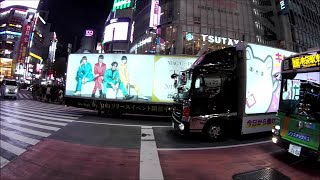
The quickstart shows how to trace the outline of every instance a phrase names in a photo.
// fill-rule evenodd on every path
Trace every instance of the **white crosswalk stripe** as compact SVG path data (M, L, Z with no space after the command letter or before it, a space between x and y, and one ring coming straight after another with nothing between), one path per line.
M1 156L0 157L0 168L4 167L4 166L10 162L10 161L6 159Z
M21 100L19 101L1 101L0 106L0 146L1 150L0 161L0 168L3 168L18 156L25 152L31 146L35 145L40 142L43 138L48 137L53 133L64 127L81 117L83 113L91 111L90 110L86 110L74 108L69 108L61 105L51 104L30 100ZM19 98L24 95L18 94ZM27 94L23 98L29 97ZM68 111L72 111L69 115Z

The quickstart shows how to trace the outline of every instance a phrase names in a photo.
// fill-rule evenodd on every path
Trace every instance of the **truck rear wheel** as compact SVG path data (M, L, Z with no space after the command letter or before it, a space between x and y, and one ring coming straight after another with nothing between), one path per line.
M222 126L216 123L211 123L207 125L204 129L204 134L207 139L211 141L214 141L221 140L223 136L223 130Z

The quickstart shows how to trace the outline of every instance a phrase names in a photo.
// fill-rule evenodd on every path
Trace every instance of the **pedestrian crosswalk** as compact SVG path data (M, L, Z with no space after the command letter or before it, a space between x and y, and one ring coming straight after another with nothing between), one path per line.
M38 101L26 100L22 100L20 101L2 101L0 108L0 146L1 147L0 162L2 168L24 152L30 147L39 143L42 139L47 137L81 117L85 112L91 112L91 110L82 109L71 107L67 107L60 105L44 103Z
M19 92L17 95L17 99L19 100L24 99L32 100L33 98L31 93L23 93Z

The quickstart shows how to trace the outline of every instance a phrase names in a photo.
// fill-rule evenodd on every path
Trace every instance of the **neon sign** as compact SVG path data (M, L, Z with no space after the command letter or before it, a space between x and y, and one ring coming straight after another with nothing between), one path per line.
M114 2L112 12L113 12L117 9L126 9L132 7L132 1L130 0L114 0Z
M320 54L316 54L314 55L308 55L301 57L296 57L292 58L292 65L293 69L307 68L312 67L320 67Z
M88 37L90 37L94 35L94 34L93 30L86 30L85 32L85 36Z

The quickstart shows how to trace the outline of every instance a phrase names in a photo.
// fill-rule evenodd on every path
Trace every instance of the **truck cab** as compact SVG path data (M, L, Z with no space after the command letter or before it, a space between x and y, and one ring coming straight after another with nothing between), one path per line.
M171 77L175 79L175 85L178 91L174 98L175 104L172 115L172 126L183 135L189 132L201 132L208 138L212 140L221 139L230 130L231 124L237 117L237 94L238 78L237 74L238 64L238 55L235 47L232 47L201 56L190 68L177 74L173 74Z

